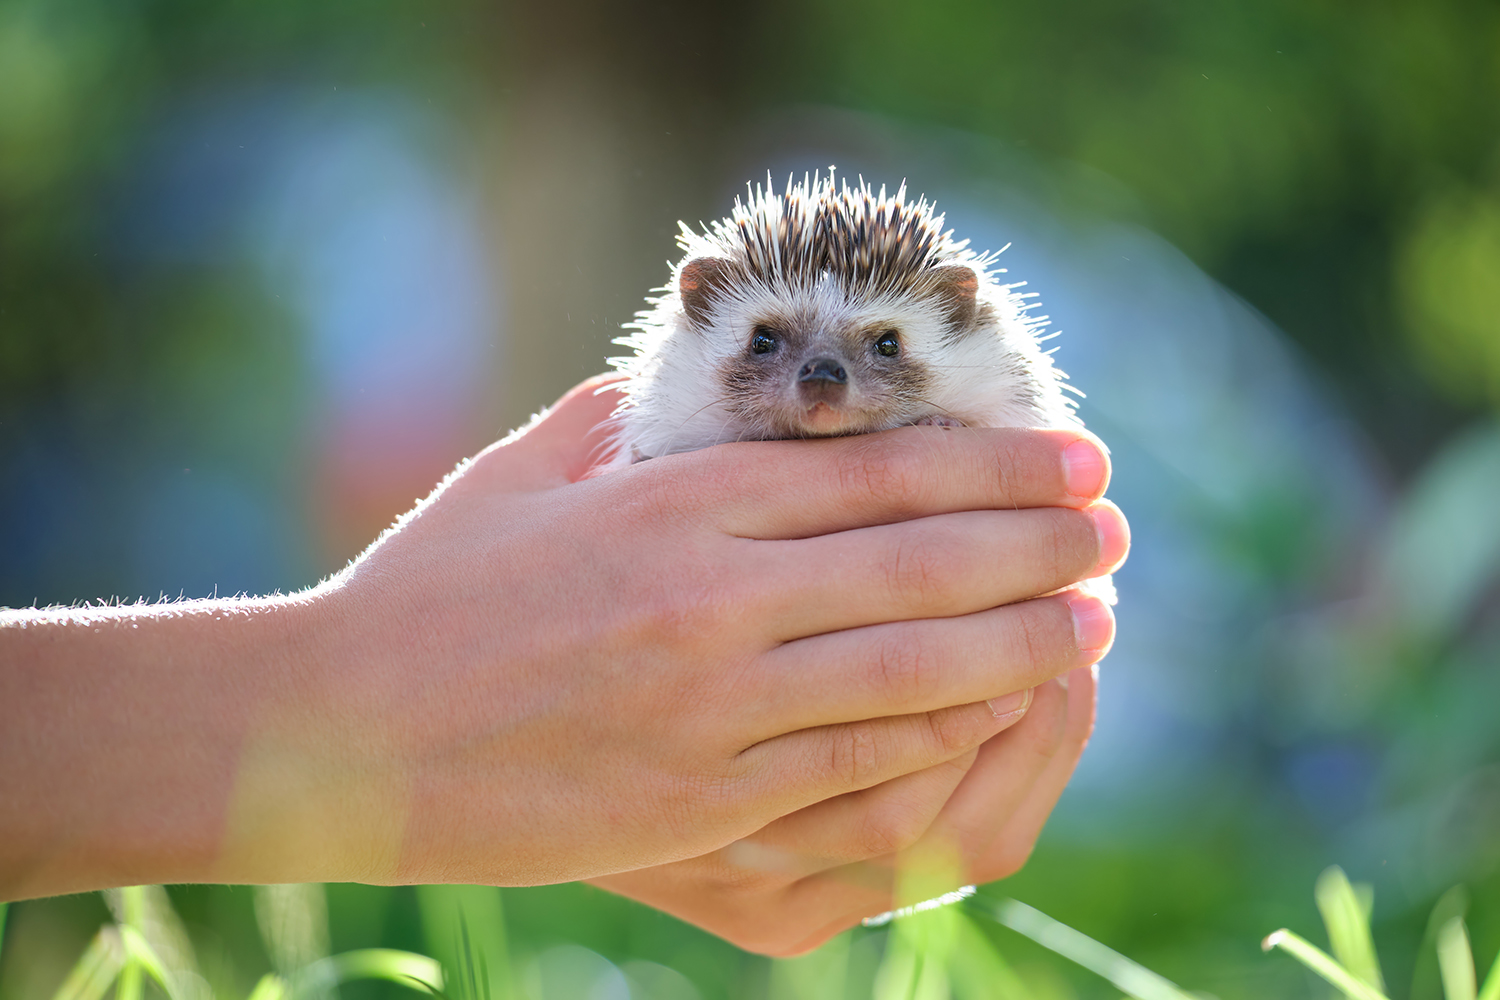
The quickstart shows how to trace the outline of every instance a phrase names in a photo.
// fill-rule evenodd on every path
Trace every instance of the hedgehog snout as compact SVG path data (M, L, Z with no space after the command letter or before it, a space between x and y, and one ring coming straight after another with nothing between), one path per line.
M847 384L848 379L846 369L839 361L829 358L819 358L806 363L799 372L798 379L800 383L826 382L841 385Z
M848 374L844 365L838 360L827 357L819 357L805 363L800 369L797 376L797 394L804 405L813 406L821 403L836 406L844 401L848 393Z

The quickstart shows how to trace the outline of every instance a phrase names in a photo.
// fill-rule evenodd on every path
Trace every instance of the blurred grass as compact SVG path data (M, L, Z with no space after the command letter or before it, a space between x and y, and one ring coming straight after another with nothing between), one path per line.
M593 952L571 947L565 965L544 970L545 956L521 977L512 976L499 889L474 886L421 886L425 930L442 959L377 948L318 956L293 967L282 964L292 956L308 960L328 938L322 885L268 887L276 918L260 922L266 952L281 957L276 971L263 974L249 994L250 1000L313 1000L361 981L382 981L453 1000L562 1000L608 996L638 1000L690 1000L700 994L684 976L650 963L626 963L623 970ZM1060 996L1053 981L1022 976L977 927L976 917L1007 927L1112 984L1131 1000L1190 1000L1194 995L1098 941L1014 899L986 901L967 887L865 922L890 929L877 939L846 932L805 957L774 962L764 988L737 994L783 1000L975 1000ZM140 1000L146 976L171 1000L237 996L210 988L192 954L170 939L182 927L160 887L133 887L113 892L118 920L103 926L54 994L54 1000L97 1000L112 988L116 1000ZM1371 886L1352 884L1340 868L1330 867L1319 876L1314 892L1333 954L1284 927L1263 939L1262 951L1283 950L1350 1000L1389 1000L1371 931L1374 898ZM1463 915L1446 916L1457 886L1435 907L1430 922L1440 929L1425 942L1440 966L1444 1000L1496 1000L1500 995L1500 955L1481 986L1477 983L1475 958ZM881 940L864 971L855 966L856 945Z
M1286 928L1269 935L1262 944L1265 951L1282 948L1335 987L1350 1000L1388 1000L1370 929L1374 893L1369 885L1352 885L1341 869L1332 866L1320 876L1315 892L1333 951L1332 956ZM1443 917L1455 892L1463 892L1456 886L1435 907L1430 923L1440 925L1435 939L1430 933L1423 949L1434 948L1441 975L1444 1000L1489 1000L1500 995L1500 955L1496 960L1482 988L1477 988L1475 958L1463 916Z

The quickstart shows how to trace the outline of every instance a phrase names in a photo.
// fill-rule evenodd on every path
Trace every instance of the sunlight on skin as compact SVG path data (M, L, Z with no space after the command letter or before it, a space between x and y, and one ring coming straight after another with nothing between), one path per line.
M30 804L30 809L7 810L7 836L0 838L0 894L18 898L125 884L203 879L217 870L225 816L255 706L285 679L285 657L293 642L282 613L297 603L286 601L208 602L137 608L87 608L37 612L0 614L0 636L13 669L0 674L7 704L22 706L32 719L66 720L67 740L51 727L8 726L3 799ZM258 651L254 670L231 670L239 646L249 640ZM30 794L25 775L50 775L48 794ZM66 656L48 655L56 647L68 650Z
M0 614L0 706L11 706L0 791L12 803L0 858L0 899L162 881L555 882L672 863L711 853L814 805L869 790L859 807L821 833L825 855L845 864L870 857L859 808L913 810L900 826L922 838L952 791L991 769L965 766L903 805L897 780L957 761L1008 728L1023 758L1035 725L1058 714L1008 706L1005 698L1104 656L1113 634L1112 614L1098 600L1048 593L1116 568L1129 546L1123 518L1100 496L1109 474L1100 450L1071 475L1063 451L1091 439L1085 432L995 431L958 436L920 427L855 439L726 446L580 482L591 462L594 430L613 404L584 384L544 418L465 465L340 576L299 597ZM1087 736L1084 728L1013 816L1002 863L1024 858ZM808 933L887 908L881 895L837 903L844 871L817 886L831 908ZM1061 745L1047 735L1037 766ZM60 739L56 726L77 726L77 738Z
M1033 705L1022 720L987 742L975 755L865 791L829 800L787 817L720 852L671 865L596 879L594 884L665 910L751 950L777 956L802 955L849 927L900 904L920 902L967 883L991 881L1015 873L1029 855L1055 802L1070 778L1093 728L1098 668L1090 665L1039 687ZM853 829L840 825L840 813L857 820Z

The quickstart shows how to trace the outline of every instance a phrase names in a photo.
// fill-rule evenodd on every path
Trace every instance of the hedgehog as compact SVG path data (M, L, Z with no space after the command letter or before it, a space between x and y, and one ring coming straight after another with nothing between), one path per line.
M610 361L624 376L622 401L612 417L609 468L728 442L864 434L917 424L944 427L1079 427L1072 390L1042 344L1048 317L1033 315L1038 301L1018 283L1001 282L996 252L977 254L945 228L945 219L925 197L908 201L905 182L893 194L836 180L832 170L788 182L779 195L769 180L736 200L729 217L695 231L680 223L681 257L666 284L616 342L635 352Z

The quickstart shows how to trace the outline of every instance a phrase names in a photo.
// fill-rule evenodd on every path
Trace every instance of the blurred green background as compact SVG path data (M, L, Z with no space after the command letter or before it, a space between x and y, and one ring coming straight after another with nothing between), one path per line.
M666 274L676 223L721 217L745 181L827 167L928 193L981 251L1013 243L1002 262L1039 294L1061 335L1059 361L1089 395L1080 412L1116 451L1116 495L1136 528L1136 553L1120 577L1120 643L1105 665L1096 743L1026 870L991 892L1024 900L1179 982L1222 998L1327 996L1327 988L1257 942L1278 925L1314 934L1313 878L1333 862L1376 888L1375 931L1393 997L1438 997L1427 915L1445 889L1467 885L1476 954L1486 965L1500 946L1500 424L1500 7L1474 2L1017 2L507 3L0 0L0 605L299 589L339 567L455 463L604 365L613 336ZM866 995L884 933L861 932L820 958L847 981L746 955L675 921L582 886L484 892L490 931L505 925L509 966L531 996L762 998ZM98 896L13 905L0 954L0 997L49 996L108 912ZM243 996L273 963L248 888L176 887L171 892L204 975L223 995ZM448 948L444 898L410 888L328 887L328 947ZM1119 992L997 927L983 932L1033 996L1106 997ZM398 987L367 983L344 996L398 995Z

